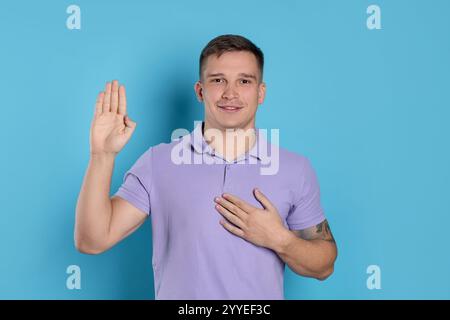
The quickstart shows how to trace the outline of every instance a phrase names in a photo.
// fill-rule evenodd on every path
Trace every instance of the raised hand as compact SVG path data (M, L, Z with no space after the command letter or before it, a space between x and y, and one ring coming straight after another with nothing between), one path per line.
M90 131L90 151L92 155L101 155L105 154L112 155L116 155L123 148L130 138L135 129L136 125L127 115L125 86L119 84L116 79L112 83L108 82L106 84L105 90L99 93L95 106L95 112Z

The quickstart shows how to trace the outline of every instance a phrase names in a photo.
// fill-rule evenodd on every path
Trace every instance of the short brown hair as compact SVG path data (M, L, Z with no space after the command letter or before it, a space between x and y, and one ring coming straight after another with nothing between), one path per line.
M260 70L261 80L262 80L263 71L264 63L264 56L262 50L249 40L242 36L238 35L226 34L227 35L222 35L215 38L210 41L201 52L199 60L199 75L201 79L205 59L209 56L216 55L219 57L225 52L238 51L247 51L253 53L257 60L258 66Z

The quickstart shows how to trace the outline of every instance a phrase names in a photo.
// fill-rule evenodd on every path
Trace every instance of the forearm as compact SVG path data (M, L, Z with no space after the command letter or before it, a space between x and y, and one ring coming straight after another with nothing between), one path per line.
M303 276L316 278L322 280L328 277L333 272L334 262L337 255L337 251L334 242L319 239L309 240L305 240L296 236L296 235L288 230L286 232L283 236L281 241L275 246L274 250L285 263L296 273Z
M105 243L108 236L109 228L112 212L112 207L110 197L110 189L115 157L112 155L91 155L78 200L76 210L75 241L77 248L85 251L90 250L101 250L100 245Z

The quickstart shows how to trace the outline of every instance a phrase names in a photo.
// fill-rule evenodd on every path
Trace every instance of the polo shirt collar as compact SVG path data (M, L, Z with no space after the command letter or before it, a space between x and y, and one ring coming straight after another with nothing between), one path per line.
M215 155L214 151L204 138L203 134L202 129L204 125L204 121L198 123L194 129L190 134L190 142L192 147L196 152L200 154L207 153L214 156ZM266 139L260 133L258 128L255 128L256 136L256 142L252 148L245 154L245 158L247 158L247 154L260 160L261 158L260 151L258 147L261 143L267 143ZM241 160L243 155L242 155L233 161L237 161Z

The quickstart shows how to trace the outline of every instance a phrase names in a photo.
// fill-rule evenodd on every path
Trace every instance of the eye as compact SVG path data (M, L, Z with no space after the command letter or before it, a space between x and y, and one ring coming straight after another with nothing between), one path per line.
M215 78L211 80L213 83L222 83L224 80L225 79L219 78Z
M241 83L244 84L249 84L252 82L250 80L246 79L241 79Z

